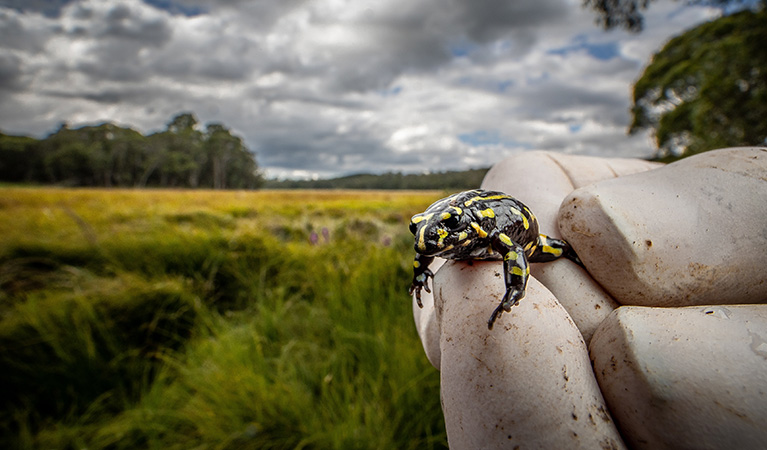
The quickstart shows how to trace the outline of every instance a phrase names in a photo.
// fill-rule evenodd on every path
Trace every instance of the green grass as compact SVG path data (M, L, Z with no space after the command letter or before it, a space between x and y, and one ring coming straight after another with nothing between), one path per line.
M439 374L425 358L413 324L407 288L411 276L412 240L406 228L408 218L441 196L439 192L255 192L79 190L0 188L0 448L120 449L333 449L446 448L446 440L439 400Z

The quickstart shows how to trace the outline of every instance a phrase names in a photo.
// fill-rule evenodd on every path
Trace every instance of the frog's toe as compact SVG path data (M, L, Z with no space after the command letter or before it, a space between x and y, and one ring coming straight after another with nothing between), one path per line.
M494 324L498 317L503 313L505 309L503 305L503 302L496 307L487 323L489 331L490 330L492 330Z
M419 284L414 284L410 286L409 293L410 297L411 295L412 297L415 292L415 298L417 303L420 308L424 307L423 306L421 298L421 291L423 287L426 287L427 292L430 292L428 288L428 286L424 286Z
M519 305L519 299L516 299L515 301L504 304L504 309L507 313L508 312L512 309L512 307Z

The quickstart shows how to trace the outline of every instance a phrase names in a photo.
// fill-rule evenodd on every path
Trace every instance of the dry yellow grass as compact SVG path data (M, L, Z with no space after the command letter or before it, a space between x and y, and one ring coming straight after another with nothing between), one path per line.
M137 233L154 229L170 219L177 228L188 229L195 220L206 217L214 223L243 231L277 227L285 224L295 228L312 228L332 227L340 220L356 219L378 221L391 227L406 226L409 217L440 196L438 191L329 191L311 190L286 191L276 190L252 191L161 190L21 188L1 188L0 193L0 255L10 247L28 243L82 245L119 233Z

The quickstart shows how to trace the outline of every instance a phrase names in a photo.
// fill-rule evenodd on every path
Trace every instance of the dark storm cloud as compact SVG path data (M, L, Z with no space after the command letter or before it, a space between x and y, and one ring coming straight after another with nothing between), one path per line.
M456 10L457 14L454 18L456 26L462 27L468 37L477 42L486 42L506 36L510 33L525 43L531 43L536 40L535 28L540 26L544 23L550 25L561 21L569 15L570 8L566 2L559 0L523 1L494 0L458 0Z
M346 174L364 171L379 173L402 170L404 166L417 166L425 155L403 154L393 154L378 141L366 135L348 136L339 141L333 133L308 135L313 139L303 139L296 136L286 139L282 135L259 142L257 153L262 164L289 172L293 171L298 172L309 168L313 172L323 174ZM335 152L330 153L326 150L328 144L334 145Z
M446 43L435 36L425 35L417 31L389 29L380 31L370 39L386 43L376 48L362 47L343 56L338 65L328 67L327 72L331 77L332 83L329 87L336 91L355 91L360 92L372 89L383 89L403 73L421 73L438 67L451 59ZM358 62L364 60L364 65Z
M262 101L268 104L276 102L294 102L299 104L355 110L358 110L366 106L362 102L343 98L323 95L306 90L296 89L274 89L254 88L249 90L248 97L253 99Z
M125 4L116 4L107 8L95 9L87 5L76 5L71 14L74 25L67 30L75 40L89 42L88 57L74 62L74 68L95 80L105 80L121 82L137 82L153 75L153 71L146 58L139 57L145 49L160 49L172 39L173 31L168 20L168 16L159 14L148 16L135 6L131 7Z
M207 39L184 42L175 42L164 51L155 53L147 61L153 72L178 80L201 81L208 80L212 83L223 81L240 80L248 77L258 70L259 64L263 64L267 58L258 42L245 36L231 35L211 36Z
M515 99L521 103L516 112L523 118L532 119L555 119L556 114L551 113L558 111L576 110L580 112L588 112L596 119L607 124L621 124L625 123L628 113L626 106L625 92L607 93L590 89L586 87L558 84L551 83L536 89L521 89L519 93L514 94ZM618 111L622 113L618 116L614 113Z
M406 155L402 158L396 157L384 144L384 138L374 124L354 121L347 126L340 126L337 117L354 117L364 108L364 104L352 102L330 104L329 102L303 96L298 96L289 102L283 99L280 103L266 103L250 121L251 150L256 151L260 163L277 171L286 173L307 171L324 174L359 172L361 167L378 172L401 169L402 159L412 159L412 155ZM328 113L333 110L336 114Z
M173 33L165 18L157 18L145 19L125 5L121 4L110 9L103 18L104 27L96 31L93 37L100 38L109 38L119 40L127 40L139 43L143 45L155 46L160 47L168 41Z
M22 76L23 74L21 58L12 54L4 53L0 52L0 90L14 90L22 87Z
M275 21L299 7L307 7L310 36L305 36L304 48L290 41L284 46L262 51L261 42L222 30L221 36L205 41L176 41L168 51L146 53L146 49L158 49L168 44L173 34L166 15L143 17L133 3L77 3L69 13L76 23L64 30L75 38L93 40L90 58L74 62L74 67L93 79L136 82L156 73L188 80L234 80L243 79L258 70L278 70L301 78L321 80L319 85L335 93L358 92L385 88L401 74L428 72L450 62L453 56L451 49L456 40L483 42L506 35L514 35L516 48L529 47L536 39L522 30L539 24L547 14L552 21L565 16L567 9L560 0L542 0L533 8L515 2L454 0L447 3L435 0L373 4L356 17L351 24L338 21L339 10L323 3L300 0L277 2L188 0L172 2L147 1L146 3L172 10L174 4L211 9L237 8L237 15L257 33L282 32L279 28L271 29ZM312 42L313 36L324 38L326 27L345 27L341 41ZM477 49L475 56L481 56L481 49Z
M536 27L545 22L551 24L564 20L568 15L569 8L562 0L542 0L534 3L499 0L454 0L446 2L442 0L425 0L420 2L396 1L384 8L375 4L358 15L356 27L349 30L359 39L359 43L349 42L334 48L331 61L318 58L316 64L303 65L303 71L320 71L334 82L330 87L337 91L347 90L358 91L383 88L403 73L420 73L434 70L452 61L458 47L470 48L470 57L479 60L489 57L483 45L498 39L506 39L508 49L519 55L528 51L537 42ZM312 10L309 23L319 30L330 24L338 24L337 11L317 7Z
M175 98L176 102L184 96L184 92L167 89L159 89L154 87L138 86L124 86L119 89L87 89L69 90L65 91L61 90L49 90L43 91L44 95L64 99L84 99L105 105L129 104L136 105L142 105L151 104L152 100L162 95L165 99L171 99Z
M75 0L0 0L0 7L5 7L21 11L28 11L39 12L48 16L54 17L59 15L61 8Z
M80 4L74 5L69 14L70 27L64 31L76 39L92 39L104 46L116 43L128 43L138 48L145 47L161 47L171 39L173 31L168 21L168 15L156 14L148 16L135 4L130 5L123 3L113 4L105 3L100 5L98 9L94 8L94 4Z
M78 63L74 66L78 71L97 81L135 82L143 80L152 75L138 58L138 54L142 47L128 42L118 42L120 43L101 44L92 49L90 53L93 58Z
M290 138L286 139L280 138L272 140L268 139L261 143L262 150L257 152L260 161L266 166L283 170L289 172L294 171L309 170L313 172L330 174L335 173L346 173L359 169L361 162L379 172L383 168L368 156L377 153L386 154L385 150L377 143L367 139L360 141L344 139L333 153L327 152L321 141L312 142ZM393 164L389 158L385 158L387 166Z
M387 151L382 147L380 142L367 135L360 134L349 136L339 139L336 133L330 128L320 128L314 123L304 123L301 132L297 130L284 130L288 132L271 134L265 130L266 136L259 138L255 149L260 159L266 166L277 167L287 171L296 170L304 170L308 168L315 172L333 173L353 171L361 162L381 168L380 163L384 162L387 166L392 164ZM387 156L376 161L373 156L377 154ZM327 145L332 145L334 149L332 153L327 151ZM360 156L364 161L359 161Z
M28 30L20 19L16 16L4 11L0 10L0 47L17 50L33 52L36 53L42 51L45 42L50 34L48 30Z
M238 9L251 7L263 14L280 15L285 11L293 8L298 5L305 3L310 0L283 0L278 2L253 0L175 0L171 1L167 0L142 0L148 3L160 7L164 5L178 5L186 7L210 9L221 8L236 8Z

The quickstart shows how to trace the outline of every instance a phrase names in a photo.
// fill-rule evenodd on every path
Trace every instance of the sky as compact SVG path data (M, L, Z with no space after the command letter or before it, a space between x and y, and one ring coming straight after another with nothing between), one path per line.
M606 32L595 24L595 12L582 8L579 0L0 0L0 132L45 137L65 122L71 127L111 122L147 133L163 130L172 117L182 112L193 112L202 124L220 121L241 137L269 178L323 178L355 173L418 173L486 167L516 152L535 150L613 157L649 157L655 152L650 134L629 135L631 87L651 58L668 39L697 24L719 16L719 10L666 0L655 1L645 15L645 30L637 35L620 30Z

